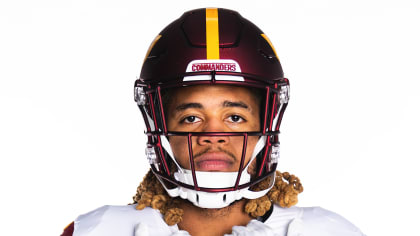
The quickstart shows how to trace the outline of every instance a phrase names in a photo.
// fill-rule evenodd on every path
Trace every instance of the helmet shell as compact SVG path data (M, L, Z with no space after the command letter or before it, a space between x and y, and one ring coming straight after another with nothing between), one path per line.
M164 83L172 79L182 77L186 73L188 64L192 61L197 60L210 59L207 51L208 47L206 37L206 9L204 8L189 11L185 13L178 19L173 22L160 32L146 55L140 76L141 80L146 83ZM268 39L258 27L246 19L241 16L238 12L226 9L217 8L218 20L218 42L219 57L214 59L228 59L236 61L240 66L242 74L255 77L261 80L272 81L277 81L282 79L284 75L278 58L274 49Z

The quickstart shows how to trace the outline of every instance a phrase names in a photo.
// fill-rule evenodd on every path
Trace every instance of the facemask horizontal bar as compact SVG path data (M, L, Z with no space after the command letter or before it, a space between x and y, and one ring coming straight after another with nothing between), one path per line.
M278 164L274 164L273 167L272 171L268 172L264 175L253 179L253 182L250 182L240 185L236 188L234 186L225 188L208 188L197 186L199 187L195 189L193 185L186 184L179 181L175 180L170 177L164 175L157 171L156 169L152 168L152 171L160 178L161 178L166 181L179 186L189 189L206 192L225 192L238 190L250 187L255 185L264 180L267 176L271 175L276 171L277 165Z
M177 136L189 136L187 135L196 136L246 136L244 135L251 136L269 136L276 135L280 134L280 131L268 131L264 133L262 132L167 132L166 134L162 131L155 131L153 132L146 132L146 135L156 135Z

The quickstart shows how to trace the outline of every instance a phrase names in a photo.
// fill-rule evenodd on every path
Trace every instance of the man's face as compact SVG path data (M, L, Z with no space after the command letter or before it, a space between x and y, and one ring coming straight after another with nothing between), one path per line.
M177 89L170 98L166 113L168 130L174 132L231 132L260 131L260 115L259 100L249 89L240 87L220 85L201 85L188 87ZM238 171L240 164L244 140L244 136L192 136L192 147L195 169L198 171L214 171L233 172ZM186 169L191 169L189 160L188 141L186 136L171 136L169 139L174 155L180 165ZM244 166L248 163L259 137L255 136L249 136L248 141Z

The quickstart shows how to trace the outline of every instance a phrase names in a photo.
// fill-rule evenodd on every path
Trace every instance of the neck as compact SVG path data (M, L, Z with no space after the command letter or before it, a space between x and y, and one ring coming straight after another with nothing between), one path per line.
M230 234L233 226L245 226L252 218L244 211L245 199L237 201L227 207L219 209L210 209L200 208L195 206L188 201L182 201L180 206L184 211L183 217L182 221L177 226L182 230L188 231L192 236L213 235L219 235Z

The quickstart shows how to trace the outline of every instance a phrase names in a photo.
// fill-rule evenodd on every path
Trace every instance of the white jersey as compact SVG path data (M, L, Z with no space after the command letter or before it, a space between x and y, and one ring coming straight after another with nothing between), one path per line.
M257 235L288 236L365 236L360 230L348 221L339 215L319 207L300 207L282 208L275 205L272 213L268 219L263 223L253 220L246 226L235 226L231 235L242 235L240 236ZM162 216L159 211L148 207L142 210L136 210L134 205L129 205L125 206L104 206L78 217L75 221L73 236L161 236L190 235L185 231L179 230L177 225L169 226L165 223Z

